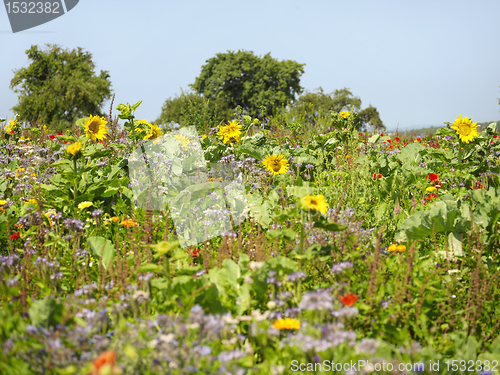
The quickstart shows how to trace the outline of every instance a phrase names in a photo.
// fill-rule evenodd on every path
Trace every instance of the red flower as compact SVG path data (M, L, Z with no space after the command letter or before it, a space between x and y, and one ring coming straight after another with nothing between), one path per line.
M384 136L383 132L381 135L382 136Z
M13 239L19 239L20 237L20 232L13 232L15 233L11 235L10 238Z
M92 368L88 375L100 375L105 373L110 374L110 369L114 374L114 370L117 354L113 351L105 351L98 356L92 363ZM101 372L101 370L105 370L107 366L106 372Z
M13 130L9 133L14 134L16 132Z
M498 138L498 135L494 135L493 138L496 139Z
M404 142L403 146L405 146L409 143L406 142Z
M50 135L49 138L53 140L54 139L57 137L54 135Z
M438 174L432 173L430 173L428 177L428 179L430 179L432 181L437 181L439 178Z
M390 139L386 141L389 143L392 143L392 140Z
M57 135L63 135L63 133L57 133Z
M396 142L400 142L400 137L396 137L395 140Z
M438 196L436 194L432 193L428 195L424 198L430 201L432 201L432 200L437 198Z
M415 140L418 142L422 141L421 140L421 138L419 137Z
M475 190L476 189L482 189L484 187L482 183L480 182L476 182Z
M196 258L199 256L200 249L197 249L193 250L193 251L191 255L191 257Z
M375 181L376 180L383 177L382 174L378 173L380 174L373 174L372 177Z
M363 133L358 133L359 137L363 137Z
M355 294L352 293L347 295L342 297L342 296L339 297L342 303L346 306L352 306L360 297L355 295Z

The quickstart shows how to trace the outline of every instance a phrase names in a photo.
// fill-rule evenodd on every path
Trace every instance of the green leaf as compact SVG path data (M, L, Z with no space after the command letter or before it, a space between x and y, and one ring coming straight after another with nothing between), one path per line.
M47 329L51 326L55 326L57 324L61 322L62 315L63 309L63 304L57 302L55 299L46 298L33 302L28 311L28 313L34 326Z
M160 272L161 270L160 266L150 263L147 263L143 264L139 267L138 267L136 271L139 272Z
M347 229L347 226L345 225L332 222L328 222L327 220L323 219L319 220L321 221L316 221L313 226L313 227L317 228L321 228L330 231L338 232Z
M112 242L105 238L96 236L97 237L89 237L86 242L88 243L96 256L99 257L104 267L107 268L111 260L116 257L116 253Z

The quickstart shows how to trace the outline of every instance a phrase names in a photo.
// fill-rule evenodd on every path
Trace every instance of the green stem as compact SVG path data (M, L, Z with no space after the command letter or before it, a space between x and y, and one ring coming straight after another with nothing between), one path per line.
M459 140L459 147L458 160L459 158L458 163L462 163L462 143L460 139Z
M75 177L74 186L74 199L76 200L78 196L78 183L76 178ZM76 177L77 173L77 164L76 159L77 158L73 159L73 169Z

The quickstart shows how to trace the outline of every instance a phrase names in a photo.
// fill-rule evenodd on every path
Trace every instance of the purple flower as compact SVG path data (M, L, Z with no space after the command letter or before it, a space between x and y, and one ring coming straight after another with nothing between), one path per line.
M447 135L443 138L448 141L449 140L452 138L448 135Z

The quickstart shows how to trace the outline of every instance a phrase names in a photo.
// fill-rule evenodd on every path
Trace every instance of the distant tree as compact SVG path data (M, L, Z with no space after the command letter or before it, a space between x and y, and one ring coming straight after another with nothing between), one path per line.
M206 131L208 126L213 127L220 123L229 121L233 116L235 109L231 107L226 99L222 97L217 97L213 99L207 99L200 95L193 92L183 93L179 96L167 99L162 106L161 113L158 119L153 122L165 129L172 128L175 123L184 126L195 125L199 127L198 131Z
M355 126L359 130L366 130L368 126L372 125L371 126L378 130L387 130L381 119L378 110L374 107L370 105L370 106L364 109L359 112L359 116L354 121Z
M14 70L15 75L10 84L10 88L19 95L19 103L12 108L24 120L34 123L39 119L41 123L53 125L63 122L70 124L77 118L86 116L90 114L102 116L101 108L105 100L111 97L111 84L108 71L101 71L99 77L94 74L95 65L92 60L92 56L89 52L85 52L80 48L71 51L62 49L56 45L47 44L48 49L44 51L39 50L37 46L33 44L26 52L31 63L28 67Z
M269 53L262 57L255 56L251 51L241 51L235 52L229 51L225 53L220 53L208 60L202 68L200 75L191 86L198 94L202 94L206 98L213 99L222 97L226 99L230 107L234 108L240 105L245 113L256 116L260 105L266 106L268 114L272 113L273 107L278 108L282 105L294 100L296 94L300 94L303 90L300 84L300 77L304 72L303 65L291 60L279 61L271 57Z
M320 86L315 92L307 92L301 95L292 106L292 111L296 113L297 117L301 117L306 124L315 124L320 117L324 116L328 116L330 112L339 112L343 110L351 112L358 112L361 106L361 99L358 97L354 97L351 91L347 87L326 95Z

